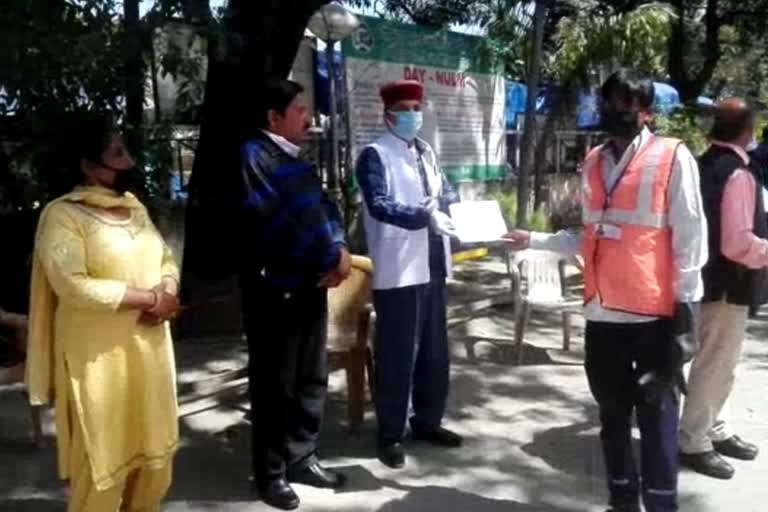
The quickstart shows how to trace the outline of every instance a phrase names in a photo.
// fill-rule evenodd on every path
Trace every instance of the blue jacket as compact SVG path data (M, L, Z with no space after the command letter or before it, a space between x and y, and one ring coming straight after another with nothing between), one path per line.
M309 163L288 154L262 133L241 146L241 167L246 188L242 205L249 235L245 241L246 264L250 266L249 273L260 272L271 286L286 291L315 286L321 274L336 267L340 259L341 249L345 244L339 211L327 196L315 168Z

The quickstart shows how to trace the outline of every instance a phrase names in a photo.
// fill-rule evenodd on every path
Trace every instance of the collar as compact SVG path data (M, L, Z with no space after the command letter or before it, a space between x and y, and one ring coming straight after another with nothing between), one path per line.
M70 192L60 198L67 201L81 203L100 208L110 208L121 207L135 209L139 209L143 208L142 204L132 193L128 192L122 195L118 195L114 190L99 186L77 186Z
M387 145L398 151L414 151L419 143L419 139L418 138L414 140L414 146L409 146L407 142L393 134L389 129L382 137Z
M620 162L626 152L632 150L633 153L637 151L641 146L655 135L653 134L646 125L627 147L624 154L618 156L615 160ZM613 155L613 142L611 138L603 147L600 153L607 153Z
M277 134L271 132L267 130L262 130L267 136L285 152L291 156L295 158L300 154L301 148L293 143L287 139Z
M711 140L712 145L732 150L734 152L740 157L744 165L749 166L750 158L745 149L740 146L731 143L715 140Z

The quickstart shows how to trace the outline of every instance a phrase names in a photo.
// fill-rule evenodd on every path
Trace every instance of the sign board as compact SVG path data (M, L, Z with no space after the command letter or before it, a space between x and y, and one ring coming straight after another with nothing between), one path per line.
M478 37L360 16L361 25L357 32L343 42L354 155L384 132L383 109L378 89L384 84L399 79L419 80L425 86L424 125L421 135L435 149L444 172L453 181L487 180L503 178L506 167L505 124L505 81Z

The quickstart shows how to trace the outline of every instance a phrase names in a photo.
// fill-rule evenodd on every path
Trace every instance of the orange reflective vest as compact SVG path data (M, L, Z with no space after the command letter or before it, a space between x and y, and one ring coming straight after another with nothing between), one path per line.
M652 316L671 316L674 312L676 276L668 216L667 189L679 140L652 136L638 150L611 191L605 189L601 146L594 149L586 156L583 168L585 193L584 218L584 241L581 251L585 262L585 302L598 298L604 308Z

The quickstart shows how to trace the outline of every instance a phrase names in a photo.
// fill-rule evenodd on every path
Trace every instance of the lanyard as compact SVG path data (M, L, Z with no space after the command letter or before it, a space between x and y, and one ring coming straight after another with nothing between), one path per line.
M620 184L634 160L635 158L645 150L646 146L652 143L653 137L649 137L642 145L638 145L638 148L634 152L632 156L621 171L621 172L610 188L607 188L602 211L603 215L609 207L613 194ZM623 158L623 156L619 160L619 164ZM602 175L600 179L604 179ZM628 148L632 146L632 143Z

